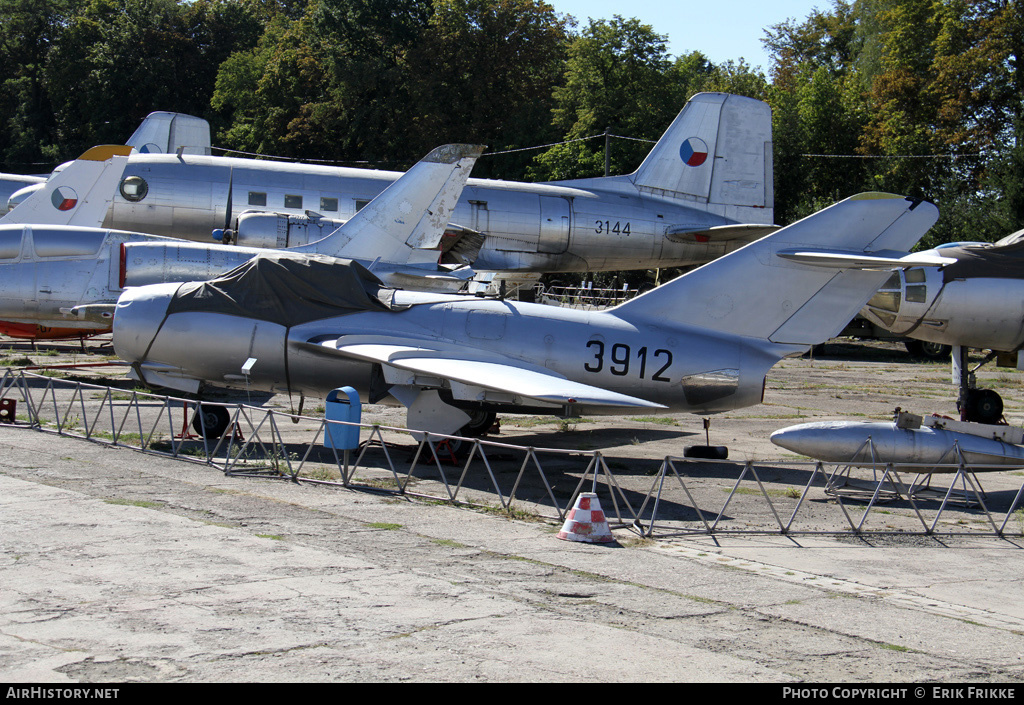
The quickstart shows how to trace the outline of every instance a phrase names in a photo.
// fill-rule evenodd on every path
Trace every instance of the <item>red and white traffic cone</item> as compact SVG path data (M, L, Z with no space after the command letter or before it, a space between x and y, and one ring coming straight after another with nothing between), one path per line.
M557 535L559 539L582 542L611 542L615 541L597 497L596 493L582 493L578 496L575 506L570 512L561 530Z

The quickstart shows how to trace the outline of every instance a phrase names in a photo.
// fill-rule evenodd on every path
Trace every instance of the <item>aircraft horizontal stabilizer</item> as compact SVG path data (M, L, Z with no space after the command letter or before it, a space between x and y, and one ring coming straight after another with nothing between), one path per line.
M782 226L761 224L736 224L710 227L698 227L678 226L670 227L666 232L666 236L671 240L677 242L714 242L741 239L747 242L751 242L779 229Z
M373 268L370 270L389 286L428 292L444 292L453 293L462 289L473 278L474 270L465 267L448 272L441 271L433 272L422 270L418 271L414 268L409 268L390 270L379 268Z
M541 367L523 366L516 361L482 353L438 349L381 342L363 342L346 344L337 339L319 342L322 348L340 353L345 356L383 364L414 373L523 397L550 404L646 408L665 408L663 405L569 380Z
M880 251L869 254L863 252L836 250L815 250L787 249L775 253L781 258L807 265L843 269L886 270L915 266L942 266L955 263L957 259L922 253L909 253L890 251Z

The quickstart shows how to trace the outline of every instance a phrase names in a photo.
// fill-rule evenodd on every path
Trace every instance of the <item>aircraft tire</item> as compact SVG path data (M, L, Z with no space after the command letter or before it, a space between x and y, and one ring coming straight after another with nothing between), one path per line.
M693 446L687 446L684 450L683 457L692 458L719 460L724 460L728 458L728 448L724 446L697 445Z
M973 422L987 424L998 424L1002 418L1003 412L1003 402L999 394L989 389L972 389L968 391L966 403L966 420Z
M457 435L475 438L481 437L487 434L496 421L496 413L492 412L475 411L470 413L471 419L459 431Z
M227 408L221 406L201 404L191 423L195 432L210 440L222 438L230 423L231 415Z
M466 459L474 446L474 442L467 440L460 440L452 438L438 443L436 449L437 454L442 462L449 459L455 461L460 462Z
M949 360L951 353L951 346L932 342L907 339L904 344L908 352L912 357L935 361Z

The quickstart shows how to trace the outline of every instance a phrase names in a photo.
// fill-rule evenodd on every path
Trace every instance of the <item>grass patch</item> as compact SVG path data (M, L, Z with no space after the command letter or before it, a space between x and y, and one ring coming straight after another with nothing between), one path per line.
M404 526L396 523L378 522L369 523L364 525L370 528L385 530L395 530L400 529Z
M507 518L533 522L544 521L542 518L531 512L511 506L507 509L499 505L493 505L475 504L472 509L488 514L499 515Z
M584 423L592 423L592 420L584 417L562 418L550 416L541 416L539 417L520 417L504 419L502 421L503 425L513 426L520 428L530 428L545 425L558 425L560 430L564 431L569 430L573 430L577 424Z
M133 500L114 498L116 499L105 499L104 501L109 504L127 506L134 506L144 508L158 508L162 506L163 503L139 500Z
M26 356L20 357L6 357L0 358L0 366L17 367L28 366L33 364L33 360Z
M636 418L636 420L643 423L647 423L659 425L674 426L679 424L675 419L666 417L641 416Z
M800 490L794 487L784 489L767 488L766 492L769 497L786 497L796 499L800 497ZM761 490L753 487L739 487L735 489L734 495L752 495L763 496ZM723 492L728 493L733 490L730 488L722 488Z

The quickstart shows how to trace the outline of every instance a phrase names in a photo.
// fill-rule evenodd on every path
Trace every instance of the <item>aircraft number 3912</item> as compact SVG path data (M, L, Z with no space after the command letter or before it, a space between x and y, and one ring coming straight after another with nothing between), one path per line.
M616 343L611 346L609 353L609 370L613 375L622 376L628 375L630 370L630 363L633 357L629 344ZM586 344L586 348L595 348L593 361L584 364L584 369L589 372L598 373L605 368L606 346L604 342L599 340L591 340ZM671 380L662 374L672 365L672 352L665 349L656 349L651 357L652 366L659 363L663 362L651 378L653 381L668 382ZM639 379L645 378L648 360L648 349L645 345L636 351L636 358L639 362Z

